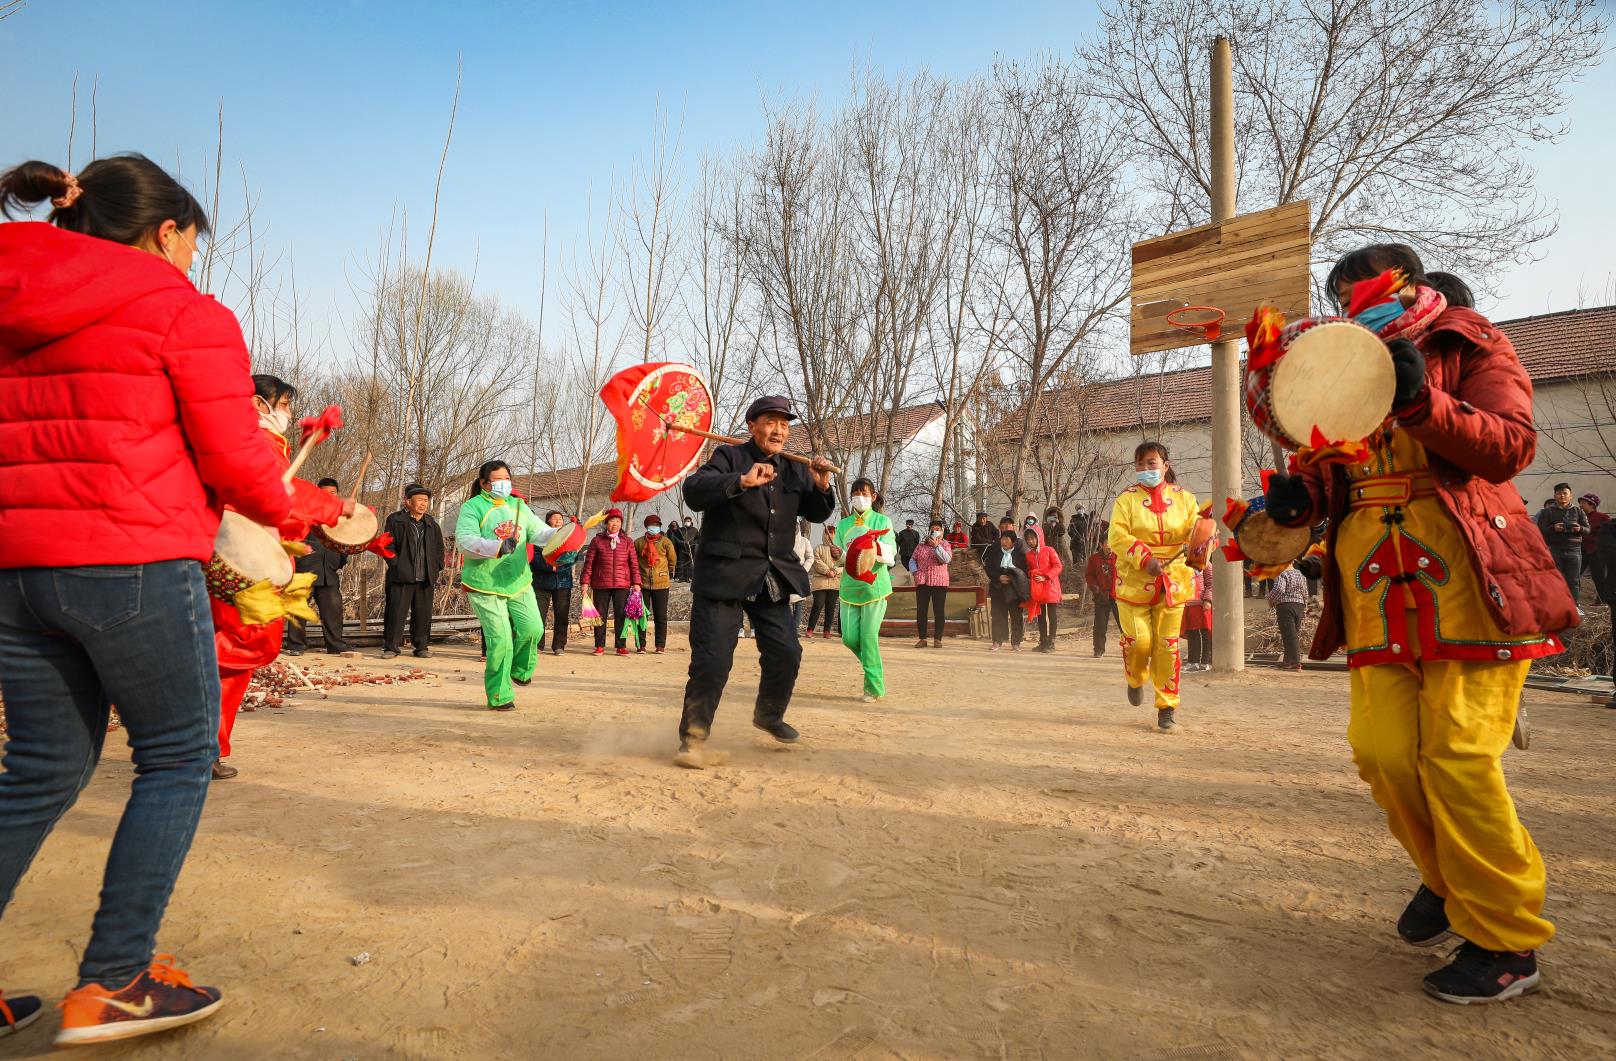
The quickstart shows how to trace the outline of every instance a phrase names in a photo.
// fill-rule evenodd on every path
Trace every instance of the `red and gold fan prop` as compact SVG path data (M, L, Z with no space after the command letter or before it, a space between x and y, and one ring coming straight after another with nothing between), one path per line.
M738 445L746 440L712 432L714 405L707 381L696 368L677 362L639 364L617 373L602 388L599 395L617 423L617 482L610 499L615 502L643 502L677 485L699 465L705 440ZM801 464L812 464L811 458L788 452L781 455Z

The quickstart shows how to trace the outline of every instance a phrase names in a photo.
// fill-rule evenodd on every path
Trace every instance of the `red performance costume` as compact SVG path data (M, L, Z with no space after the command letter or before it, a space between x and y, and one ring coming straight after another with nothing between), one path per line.
M284 627L283 619L261 624L247 624L234 606L210 597L222 691L218 755L223 759L231 754L230 738L236 717L255 670L275 660L281 650ZM311 533L311 524L334 525L342 516L343 499L325 492L303 479L294 478L291 513L277 528L282 541L300 543ZM282 475L290 467L289 444L284 437L266 428L263 434Z

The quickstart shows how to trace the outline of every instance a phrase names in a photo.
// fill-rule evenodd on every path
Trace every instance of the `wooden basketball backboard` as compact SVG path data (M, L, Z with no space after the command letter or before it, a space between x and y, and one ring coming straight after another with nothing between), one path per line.
M1131 353L1137 355L1206 343L1200 334L1168 324L1166 314L1188 306L1209 306L1224 310L1223 339L1238 338L1257 304L1274 304L1292 321L1310 313L1310 201L1301 201L1136 243L1132 249L1131 314Z

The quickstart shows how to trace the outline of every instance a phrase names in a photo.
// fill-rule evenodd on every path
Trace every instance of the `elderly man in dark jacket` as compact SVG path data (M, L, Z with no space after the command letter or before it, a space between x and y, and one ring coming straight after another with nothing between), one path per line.
M330 654L339 654L349 649L343 637L344 609L341 591L340 570L346 565L347 555L328 548L317 534L312 534L304 541L311 551L296 560L296 572L311 572L317 575L310 595L321 622L325 651ZM306 631L301 621L287 620L283 652L288 655L302 655L307 649ZM318 487L330 494L338 494L340 487L337 480L327 477L318 481Z
M790 605L791 597L809 595L809 579L795 552L798 519L820 524L832 514L836 503L830 487L830 464L816 457L811 469L782 457L795 413L785 397L760 397L745 414L751 439L744 444L717 446L708 462L683 483L685 506L704 513L701 542L695 561L690 629L691 660L680 727L681 744L675 763L688 768L704 768L703 748L729 675L743 616L749 619L760 650L762 672L754 712L754 725L784 744L796 741L799 733L784 720L800 667L801 649Z
M399 655L405 617L408 612L415 657L428 657L435 584L443 567L445 552L442 530L431 513L432 493L423 486L411 484L406 487L404 507L387 518L385 528L393 537L395 557L387 562L388 567L384 621L384 659Z

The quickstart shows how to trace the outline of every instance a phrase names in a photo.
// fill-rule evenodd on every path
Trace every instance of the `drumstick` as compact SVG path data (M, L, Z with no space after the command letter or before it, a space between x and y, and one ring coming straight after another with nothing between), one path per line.
M691 427L687 427L664 421L665 427L670 431L675 431L694 435L715 441L736 445L744 444L747 440ZM812 466L813 458L794 453L782 451L781 456L789 460L802 464ZM841 474L841 469L831 464L827 470L834 474Z
M351 498L357 505L358 499L358 495L361 489L365 476L372 461L372 454L367 452L358 475L354 483L354 490Z

